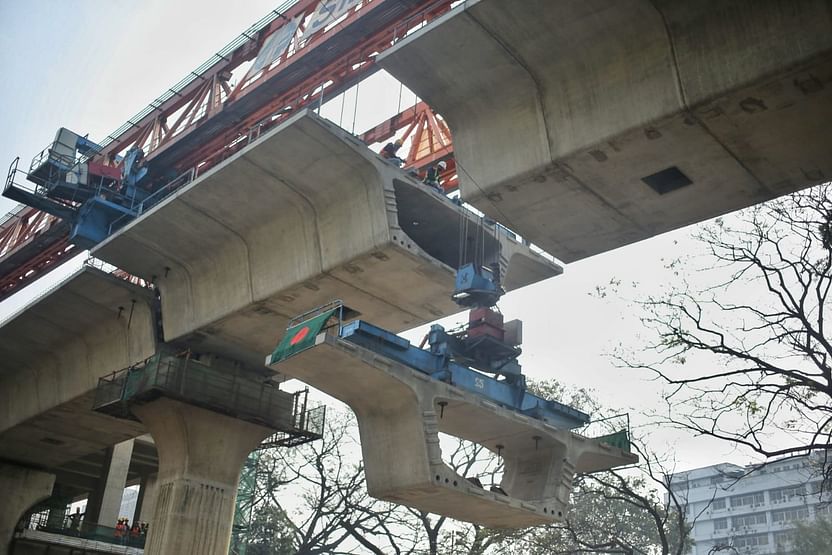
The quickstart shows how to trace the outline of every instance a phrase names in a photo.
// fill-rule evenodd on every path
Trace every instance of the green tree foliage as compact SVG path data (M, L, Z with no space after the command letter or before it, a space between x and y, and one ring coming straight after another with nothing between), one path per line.
M832 542L832 518L826 518L818 517L813 521L801 522L797 522L794 537L794 552L804 555L826 555L830 553Z

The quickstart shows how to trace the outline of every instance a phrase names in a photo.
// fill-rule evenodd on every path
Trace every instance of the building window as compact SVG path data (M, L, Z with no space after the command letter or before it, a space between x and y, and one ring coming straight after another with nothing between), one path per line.
M808 518L809 514L808 508L804 507L797 507L799 508L783 509L776 511L772 511L772 523L787 523L799 520L804 520Z
M794 542L794 530L786 530L784 531L776 532L774 535L774 541L775 545L780 546L788 546Z
M715 511L724 510L726 506L726 501L723 497L722 499L716 499L713 501L711 506L713 511Z
M759 524L766 524L766 513L756 513L754 514L746 515L732 518L732 523L734 528L738 528L751 526Z
M734 496L730 498L731 503L731 507L755 506L764 504L764 492L756 492L758 493L747 494L739 496Z
M714 519L714 530L717 531L724 530L728 528L728 520L729 519L725 518Z
M679 492L684 491L689 489L689 483L686 481L682 481L680 482L674 483L671 485L671 489L675 492Z
M785 503L799 498L803 498L805 494L805 489L803 485L798 486L794 486L770 491L770 498L772 503Z
M741 536L733 538L733 547L738 548L750 547L768 545L768 534L756 534L758 535Z

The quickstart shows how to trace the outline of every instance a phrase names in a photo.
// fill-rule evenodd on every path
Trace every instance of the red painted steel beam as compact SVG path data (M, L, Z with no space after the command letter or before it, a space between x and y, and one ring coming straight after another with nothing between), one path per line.
M72 257L77 251L74 245L69 243L65 236L59 238L45 249L40 251L35 255L9 273L0 277L0 300L4 299L39 277L44 275Z
M212 121L225 111L242 102L286 72L303 64L317 47L329 46L328 40L341 32L347 32L352 24L382 4L383 0L362 0L361 9L352 12L339 24L312 35L290 56L283 54L274 67L248 84L236 97L222 78L256 57L265 40L294 17L309 18L321 0L300 0L254 35L226 54L204 64L207 68L186 85L173 92L166 100L152 104L147 114L122 126L123 132L111 137L99 156L102 158L122 152L139 141L145 147L149 161L186 137L193 130ZM413 29L449 10L452 0L413 0L410 8L391 24L361 40L303 81L281 94L272 95L224 128L211 130L211 139L179 157L173 165L178 170L196 169L204 171L245 146L250 132L259 133L278 124L294 112L321 102L321 95L332 97L361 81L376 71L375 56ZM72 248L65 234L42 242L43 250L9 273L0 276L0 298L66 260ZM7 231L0 227L0 265L10 252L18 252L29 240L38 239L45 229L31 226L25 230ZM428 160L447 155L437 149ZM172 126L167 125L168 116L177 116ZM222 94L232 100L222 103ZM450 184L453 180L450 175L445 181Z
M459 188L451 134L447 124L425 102L419 102L357 137L367 144L383 143L395 137L405 142L410 138L411 146L404 163L405 168L414 170L423 176L426 169L442 160L446 161L448 167L440 175L442 186L447 194Z

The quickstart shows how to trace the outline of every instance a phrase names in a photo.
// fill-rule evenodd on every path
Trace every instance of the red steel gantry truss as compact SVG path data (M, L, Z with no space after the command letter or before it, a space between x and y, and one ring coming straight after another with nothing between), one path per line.
M142 147L149 162L195 176L245 147L250 141L304 107L320 106L325 99L335 97L381 69L374 62L378 54L409 33L450 10L454 0L356 0L343 17L311 33L306 29L323 3L319 0L290 0L279 6L105 139L99 157L115 156L134 146ZM54 268L77 252L68 239L68 223L29 207L17 207L0 222L0 299L5 298L36 278ZM368 144L384 141L405 129L402 139L412 139L405 167L419 171L444 158L449 164L442 176L447 192L456 187L457 182L450 133L445 122L421 102L360 136ZM245 73L270 36L286 25L298 25L287 48L274 61L254 76ZM176 180L178 187L188 181Z

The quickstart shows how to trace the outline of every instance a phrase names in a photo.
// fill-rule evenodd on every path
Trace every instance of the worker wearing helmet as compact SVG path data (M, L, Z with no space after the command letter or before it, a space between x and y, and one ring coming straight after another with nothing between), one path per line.
M401 167L405 161L397 156L397 152L402 145L402 139L397 139L396 141L387 143L380 153L381 156L397 167Z
M440 183L441 173L447 169L447 163L443 160L428 169L424 181L425 184L434 188L443 193L445 193Z

